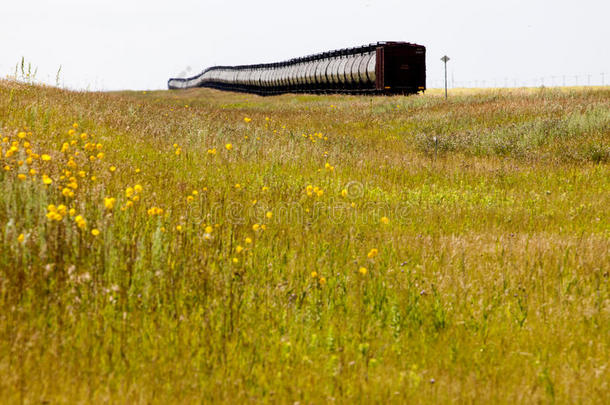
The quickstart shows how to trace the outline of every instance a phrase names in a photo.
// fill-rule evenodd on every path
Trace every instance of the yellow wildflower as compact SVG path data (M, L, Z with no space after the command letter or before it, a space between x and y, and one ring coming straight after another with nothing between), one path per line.
M112 210L114 207L116 202L116 198L112 197L105 197L104 200L104 205L107 210Z
M99 230L94 228L94 229L91 230L91 234L94 236L98 236L100 233L100 231Z
M74 196L74 192L68 188L67 187L62 190L62 195L66 196L64 197L73 198Z
M318 277L318 273L315 271L314 270L311 274L312 279L313 278L317 278Z
M271 219L273 217L273 213L270 211L266 213L266 217L269 219Z
M389 224L390 221L389 218L388 218L384 216L385 217L383 217L380 219L381 223L386 224L386 225Z
M128 198L132 197L132 196L134 193L134 189L132 187L128 187L125 191L125 196Z
M225 146L226 149L230 151L231 150L233 149L233 145L231 143L227 143Z
M17 176L20 180L24 180L28 177L24 174L22 173Z
M236 253L238 253L238 254L242 252L243 251L243 247L239 245L236 248Z
M205 232L209 234L211 234L213 231L213 227L211 226L206 226L205 228Z
M245 116L244 121L247 123L251 122L251 118L247 117L246 118Z
M360 267L359 269L359 273L362 275L366 275L368 271L367 268L363 267Z
M134 191L137 193L141 193L143 191L143 187L141 185L137 184L134 187Z
M368 258L373 258L377 256L378 254L378 249L374 248L372 248L367 255Z
M63 216L65 216L67 213L67 207L65 205L61 204L59 205L58 205L56 209L59 214Z
M23 243L25 239L25 237L23 233L21 233L17 238L17 239L19 243Z
M75 222L80 229L85 229L86 227L86 221L81 215L77 215L74 219Z
M250 237L246 237L245 239L245 243L247 244L251 244L252 243L252 239Z
M109 168L110 172L114 172L116 171L116 167L114 166L112 166Z

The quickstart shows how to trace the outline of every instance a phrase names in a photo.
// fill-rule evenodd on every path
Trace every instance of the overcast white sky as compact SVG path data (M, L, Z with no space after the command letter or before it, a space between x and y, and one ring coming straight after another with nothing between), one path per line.
M440 86L443 75L441 57L445 54L451 57L448 76L457 84L487 85L539 84L542 77L546 85L562 83L565 74L566 84L575 84L577 74L579 84L600 84L603 72L605 84L610 84L610 0L552 1L530 0L497 1L487 0L423 0L419 1L379 0L310 0L297 2L274 0L176 0L172 1L94 0L2 0L0 19L0 77L12 74L22 56L38 68L37 80L54 84L57 70L61 64L61 85L77 89L165 89L168 78L178 76L190 67L189 76L217 63L226 65L274 62L318 52L388 40L413 42L427 46L428 87Z

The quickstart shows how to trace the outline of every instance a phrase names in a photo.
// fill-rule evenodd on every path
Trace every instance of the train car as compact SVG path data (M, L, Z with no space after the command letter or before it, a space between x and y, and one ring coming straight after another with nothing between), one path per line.
M425 46L403 42L380 42L375 44L321 53L277 63L235 66L214 66L193 77L187 78L171 78L168 82L168 89L183 89L197 87L207 87L221 90L253 93L261 95L271 95L287 93L343 93L366 94L414 94L426 90Z

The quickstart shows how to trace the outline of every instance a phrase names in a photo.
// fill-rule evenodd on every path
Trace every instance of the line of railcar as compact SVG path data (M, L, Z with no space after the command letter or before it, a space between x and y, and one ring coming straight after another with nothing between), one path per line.
M197 75L189 78L171 78L168 82L168 89L183 89L197 87L207 87L221 90L253 93L261 95L273 95L285 93L343 93L366 94L413 94L426 90L425 46L404 42L380 42L370 45L321 53L277 63L235 66L217 66L209 68Z

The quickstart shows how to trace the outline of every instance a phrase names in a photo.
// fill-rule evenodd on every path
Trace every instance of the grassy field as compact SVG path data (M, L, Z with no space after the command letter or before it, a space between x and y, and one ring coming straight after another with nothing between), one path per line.
M200 89L176 92L81 93L0 80L0 403L187 403L191 402L356 403L515 403L607 403L610 399L610 88L455 91L446 102L438 91L410 97L371 97L292 95L265 98Z

